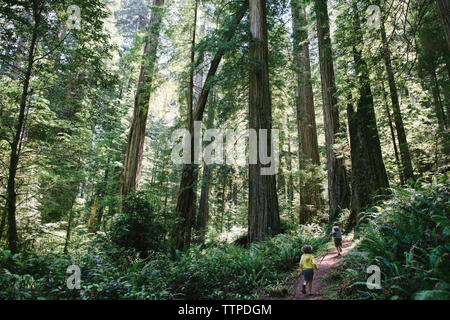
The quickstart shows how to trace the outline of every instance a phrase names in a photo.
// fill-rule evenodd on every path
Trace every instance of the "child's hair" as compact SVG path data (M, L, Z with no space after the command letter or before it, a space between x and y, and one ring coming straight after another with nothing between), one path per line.
M338 222L334 222L333 226L334 225L335 226L339 226Z
M305 253L309 254L312 253L313 249L311 245L304 245L301 249L302 252Z

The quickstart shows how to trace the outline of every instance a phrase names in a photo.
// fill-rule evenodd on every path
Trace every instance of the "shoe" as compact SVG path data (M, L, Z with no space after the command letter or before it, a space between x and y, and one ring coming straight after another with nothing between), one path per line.
M302 288L302 293L305 294L306 294L306 287L303 283Z

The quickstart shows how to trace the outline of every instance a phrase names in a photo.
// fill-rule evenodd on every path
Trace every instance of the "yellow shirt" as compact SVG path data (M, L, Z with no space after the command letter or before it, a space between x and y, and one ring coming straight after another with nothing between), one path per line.
M313 256L310 254L306 254L306 253L301 256L300 265L300 272L304 271L302 270L313 269L318 269L315 263L314 264Z

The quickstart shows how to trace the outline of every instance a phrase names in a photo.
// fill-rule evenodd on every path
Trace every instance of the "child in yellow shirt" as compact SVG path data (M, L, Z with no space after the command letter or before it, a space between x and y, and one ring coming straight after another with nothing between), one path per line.
M299 271L304 273L304 282L302 288L302 293L306 295L306 285L308 285L308 290L310 296L311 294L312 288L312 284L314 273L314 269L319 270L314 262L314 260L312 254L311 254L313 249L311 245L306 245L301 248L303 254L301 257Z

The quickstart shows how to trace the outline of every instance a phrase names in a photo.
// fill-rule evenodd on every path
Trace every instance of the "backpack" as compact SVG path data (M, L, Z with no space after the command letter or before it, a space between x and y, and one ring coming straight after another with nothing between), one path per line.
M334 238L340 238L342 237L341 232L338 226L334 226L332 229L332 234Z

